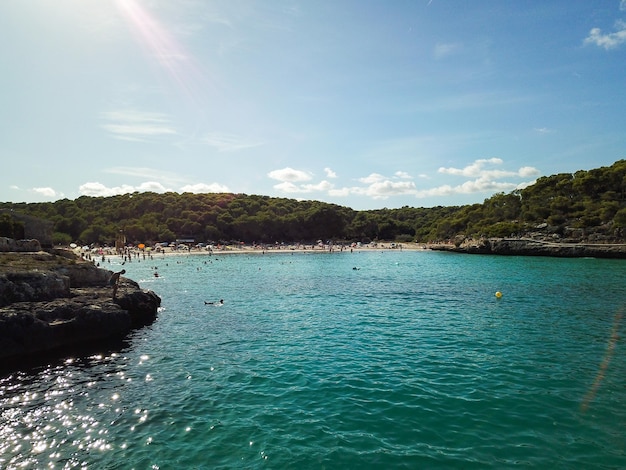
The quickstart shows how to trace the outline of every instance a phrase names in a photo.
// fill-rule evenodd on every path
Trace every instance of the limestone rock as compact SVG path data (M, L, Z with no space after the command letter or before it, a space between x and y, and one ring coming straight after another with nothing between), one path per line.
M0 274L0 308L15 302L28 302L54 299L60 297L68 297L70 292L70 279L66 276L51 272L9 272L4 274Z
M564 243L550 242L525 238L484 238L480 239L466 239L457 244L437 245L430 247L434 250L474 254L487 254L533 256L570 257L586 257L607 258L626 259L626 245L601 243L594 244L586 243Z
M37 252L42 250L39 240L34 239L21 240L17 240L10 238L4 237L0 237L0 252Z

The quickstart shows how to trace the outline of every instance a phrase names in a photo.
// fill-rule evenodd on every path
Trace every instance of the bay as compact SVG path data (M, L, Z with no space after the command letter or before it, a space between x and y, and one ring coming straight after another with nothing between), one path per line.
M370 251L357 252L190 255L138 258L124 264L125 274L164 299L157 322L131 334L123 348L88 357L68 359L9 374L0 379L0 468L514 468L626 468L626 358L623 341L626 264L618 260L477 256L421 251ZM123 259L111 256L105 267L118 270Z

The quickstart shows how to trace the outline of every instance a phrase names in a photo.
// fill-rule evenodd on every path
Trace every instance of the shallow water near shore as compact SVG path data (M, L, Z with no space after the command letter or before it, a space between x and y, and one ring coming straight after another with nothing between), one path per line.
M626 352L623 339L626 296L626 262L613 260L478 256L418 251L370 251L350 253L293 253L160 256L125 263L126 275L164 299L157 322L132 334L123 349L8 374L0 378L0 468L382 468L626 468ZM105 267L118 270L121 260L115 256ZM224 299L224 306L204 304Z

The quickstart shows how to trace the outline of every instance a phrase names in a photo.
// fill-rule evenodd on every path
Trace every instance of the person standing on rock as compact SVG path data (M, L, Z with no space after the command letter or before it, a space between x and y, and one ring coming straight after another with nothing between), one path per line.
M121 270L121 271L113 273L109 281L109 285L112 286L113 290L113 299L117 298L116 297L119 282L120 276L126 273L125 269Z

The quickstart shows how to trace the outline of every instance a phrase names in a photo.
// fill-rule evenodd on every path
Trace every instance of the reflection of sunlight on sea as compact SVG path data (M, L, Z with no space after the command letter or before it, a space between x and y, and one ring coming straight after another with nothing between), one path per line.
M626 417L624 409L626 362L620 341L585 414L579 409L605 355L626 276L623 264L599 260L560 260L450 256L444 254L375 252L331 255L276 254L268 255L191 256L126 263L127 276L159 294L163 301L157 322L131 334L124 348L0 378L0 467L70 467L118 468L120 460L130 468L256 467L266 462L274 468L301 467L506 467L520 465L545 467L557 460L572 468L599 465L616 468L626 466L626 454L621 436ZM226 299L221 309L203 302ZM496 289L504 293L502 300L494 297ZM160 277L152 276L157 265Z

